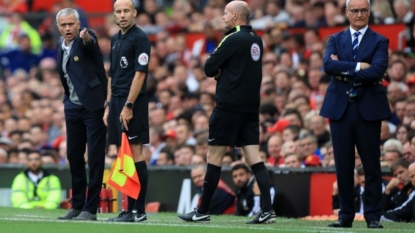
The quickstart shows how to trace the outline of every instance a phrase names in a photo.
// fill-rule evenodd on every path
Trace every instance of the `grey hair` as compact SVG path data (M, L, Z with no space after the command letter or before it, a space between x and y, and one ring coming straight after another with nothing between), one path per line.
M58 20L60 16L73 15L75 16L77 23L79 20L79 13L74 9L70 8L66 8L61 10L57 13L56 17L56 21L58 24Z
M346 8L349 9L349 5L351 0L347 0L346 3ZM369 5L370 8L370 0L367 0L367 1Z
M399 140L395 139L388 139L384 144L383 146L384 150L385 153L387 151L392 149L387 149L387 147L394 146L396 150L402 153L402 149L403 145L402 144Z
M409 8L411 6L409 1L407 0L397 0L394 2L394 6L398 5L399 3L403 3L405 7Z

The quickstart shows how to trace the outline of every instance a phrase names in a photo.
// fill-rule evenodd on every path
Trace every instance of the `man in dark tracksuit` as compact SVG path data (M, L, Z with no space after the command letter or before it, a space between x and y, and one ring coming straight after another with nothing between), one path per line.
M391 170L395 177L389 183L385 189L383 196L383 210L384 212L381 218L382 221L409 222L413 220L413 209L415 201L415 191L414 187L411 182L408 170L409 166L409 162L403 158L399 158L392 163ZM398 185L403 185L402 189L397 188Z
M207 77L213 77L218 81L216 92L216 106L209 120L209 151L207 157L208 164L204 185L203 197L199 208L187 214L182 214L178 217L186 221L198 222L203 221L210 221L210 217L207 213L209 209L210 202L220 178L222 160L228 146L233 147L242 147L244 155L256 178L262 197L262 211L252 221L246 222L250 224L267 223L276 221L275 213L272 208L270 194L270 179L266 168L259 156L259 120L260 88L262 77L262 65L263 45L262 40L247 23L250 12L248 4L243 1L232 1L226 5L223 18L227 32L220 44L207 60L204 69Z

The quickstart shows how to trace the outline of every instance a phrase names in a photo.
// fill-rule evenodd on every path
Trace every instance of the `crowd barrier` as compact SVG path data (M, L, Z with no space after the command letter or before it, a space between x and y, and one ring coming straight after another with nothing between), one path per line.
M332 215L331 205L332 185L336 178L334 172L334 168L306 168L304 169L273 169L273 184L279 186L292 202L297 212L301 217L311 215ZM158 202L161 204L159 210L172 212L183 213L192 211L196 204L198 199L196 192L196 188L193 184L190 178L190 167L176 168L178 167L149 167L149 178L147 202ZM0 205L7 206L10 199L9 192L3 191L10 189L13 179L23 168L15 165L7 165L0 165L0 195ZM63 200L70 194L65 190L70 190L70 175L68 167L53 166L48 168L48 170L59 177L64 191ZM223 168L222 179L234 189L230 169L228 168ZM122 197L118 194L115 211L121 209L121 204ZM384 176L389 176L389 169L383 169Z

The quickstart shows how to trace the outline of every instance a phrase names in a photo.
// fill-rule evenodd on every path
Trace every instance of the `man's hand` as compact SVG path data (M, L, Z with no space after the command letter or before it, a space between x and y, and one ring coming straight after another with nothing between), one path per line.
M393 188L398 187L399 183L399 180L395 177L396 178L392 178L388 184L385 189L385 194L389 195Z
M332 195L335 196L333 195L338 195L338 187L337 182L336 180L333 184L333 191Z
M109 110L109 106L105 107L103 119L105 126L108 126L108 120Z
M90 42L90 38L91 39L89 34L86 28L84 28L80 33L80 37L86 45L87 44Z
M370 67L370 64L364 62L360 62L360 70L362 70L366 69Z
M120 122L122 122L124 126L125 130L129 131L128 130L128 125L130 121L133 117L133 113L132 109L130 109L126 107L124 107L120 115Z
M218 80L219 77L221 73L221 72L220 68L218 72L214 77L215 78L213 79Z
M330 56L332 60L339 60L337 55L331 54Z

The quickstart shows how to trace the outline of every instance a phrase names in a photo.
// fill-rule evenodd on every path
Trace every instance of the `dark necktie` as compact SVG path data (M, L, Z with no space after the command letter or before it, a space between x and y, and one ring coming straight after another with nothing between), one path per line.
M358 37L360 34L359 30L358 32L357 30L353 35L354 38L353 43L353 59L357 58L356 57L357 52L358 48Z

